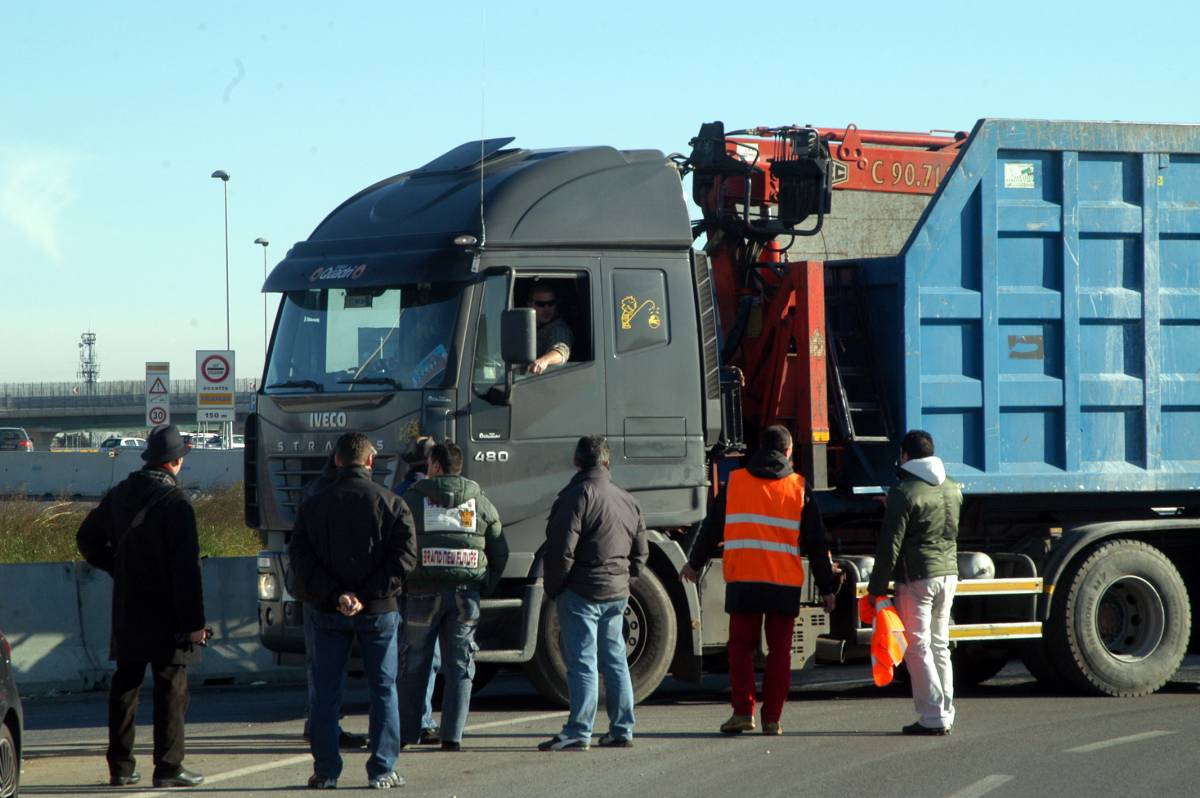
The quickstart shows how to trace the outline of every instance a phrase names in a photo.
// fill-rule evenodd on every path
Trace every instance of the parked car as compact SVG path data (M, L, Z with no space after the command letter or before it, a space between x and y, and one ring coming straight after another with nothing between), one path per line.
M23 711L12 671L12 649L4 634L0 631L0 798L11 798L18 795L21 765L21 742L23 738Z
M244 435L240 434L233 434L232 439L231 448L236 449L241 449L245 448Z
M31 439L25 429L18 427L0 427L0 451L11 450L29 452L34 451L34 447Z
M107 453L113 450L120 449L145 449L147 445L146 439L135 437L112 437L105 439L99 446L100 453Z

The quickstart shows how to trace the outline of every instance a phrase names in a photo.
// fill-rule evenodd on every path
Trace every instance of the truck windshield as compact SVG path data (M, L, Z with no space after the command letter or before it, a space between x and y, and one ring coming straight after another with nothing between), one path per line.
M266 393L314 393L380 391L442 387L453 382L449 361L463 287L455 284L422 284L387 288L364 288L307 290L287 293L272 347L265 387Z

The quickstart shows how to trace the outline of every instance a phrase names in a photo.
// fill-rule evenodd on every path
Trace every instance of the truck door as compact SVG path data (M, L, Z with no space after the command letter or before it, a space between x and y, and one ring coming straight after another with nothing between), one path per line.
M603 258L604 353L606 362L607 423L614 481L636 494L649 526L665 528L686 526L702 519L705 511L705 452L700 371L701 358L697 317L687 254L680 256L615 256Z
M472 357L473 368L467 439L460 441L466 461L464 471L481 485L500 511L511 552L507 576L524 576L544 541L546 517L556 495L574 475L573 456L575 443L581 435L606 432L604 361L596 355L594 325L597 317L599 264L595 258L556 258L522 261L506 272L489 274L480 288ZM500 354L500 315L506 308L526 306L533 285L553 287L557 314L570 327L572 339L568 361L537 376L515 371L509 404L484 396L505 376Z

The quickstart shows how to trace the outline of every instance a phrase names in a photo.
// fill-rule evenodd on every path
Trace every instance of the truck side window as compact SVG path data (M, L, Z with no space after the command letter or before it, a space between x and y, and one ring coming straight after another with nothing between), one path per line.
M501 316L508 305L508 276L500 274L488 276L484 284L484 293L477 330L473 372L473 386L477 393L485 392L492 386L505 381L505 365L501 356L500 344Z
M553 349L566 352L566 362L550 368L561 368L575 363L591 361L594 357L590 307L591 297L588 275L579 273L540 273L535 275L519 274L514 286L513 307L532 307L538 315L538 357L544 355Z
M625 269L614 269L613 274L613 295L616 301L615 313L616 353L620 355L667 344L670 339L665 273L659 270Z

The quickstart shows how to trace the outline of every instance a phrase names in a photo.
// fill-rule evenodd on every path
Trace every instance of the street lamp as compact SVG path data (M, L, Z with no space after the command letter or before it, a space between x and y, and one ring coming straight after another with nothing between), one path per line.
M252 243L263 246L263 274L264 280L263 303L264 345L264 357L265 357L268 341L267 299L265 288L265 282L267 278L267 249L269 242L265 237L258 237Z
M228 188L229 174L223 170L217 170L212 173L211 178L222 180L224 199L224 232L225 254L225 298L226 320L226 351L231 350L230 339L229 264L228 226ZM232 436L233 422L222 423L222 429L225 447L229 448L232 443Z
M228 202L227 185L230 178L229 174L223 170L215 170L210 177L222 180L224 197L224 225L225 257L226 333L227 331L226 350L230 350L230 316L229 293L229 257L228 234Z

